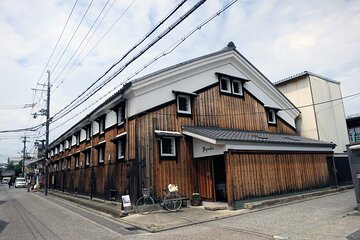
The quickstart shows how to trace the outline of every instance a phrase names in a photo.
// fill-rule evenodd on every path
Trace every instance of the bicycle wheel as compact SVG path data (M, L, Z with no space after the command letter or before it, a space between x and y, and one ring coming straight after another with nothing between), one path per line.
M143 196L139 198L136 203L136 209L137 213L139 213L145 215L149 214L153 211L155 203L154 202L153 198L149 196Z
M180 194L177 192L171 192L165 196L164 199L164 204L165 208L169 211L176 211L180 209L182 204L182 200Z

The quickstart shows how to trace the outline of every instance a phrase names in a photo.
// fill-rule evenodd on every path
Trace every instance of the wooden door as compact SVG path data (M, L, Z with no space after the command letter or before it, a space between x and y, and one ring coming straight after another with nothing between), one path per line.
M199 189L200 197L206 200L214 200L214 196L213 171L213 160L212 158L209 158L205 159L197 160Z

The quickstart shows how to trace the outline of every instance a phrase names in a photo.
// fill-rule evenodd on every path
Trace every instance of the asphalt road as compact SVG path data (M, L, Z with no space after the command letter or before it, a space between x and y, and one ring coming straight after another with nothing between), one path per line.
M0 185L0 239L140 239L168 240L183 239L270 239L274 236L288 237L290 239L327 239L331 240L346 239L351 240L360 239L360 214L354 210L356 204L353 190L346 191L317 198L255 211L245 214L237 215L233 217L155 233L150 233L135 229L126 224L84 209L62 200L49 196L45 198L42 194L27 193L26 189L8 189L6 185Z
M37 239L57 239L55 240L65 239L125 239L134 234L141 234L142 232L138 230L132 230L133 227L113 220L98 214L91 212L50 196L44 197L42 193L28 193L25 188L14 188L8 189L8 185L0 185L0 239L24 239L28 240Z

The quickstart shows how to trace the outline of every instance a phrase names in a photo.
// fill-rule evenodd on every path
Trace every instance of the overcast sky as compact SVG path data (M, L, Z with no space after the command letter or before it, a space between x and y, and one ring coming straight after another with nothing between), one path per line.
M32 127L43 122L45 117L32 118L31 114L38 111L46 105L44 92L31 90L36 88L40 90L47 79L44 69L49 69L52 84L51 101L51 115L57 113L94 82L178 4L181 0L94 0L88 9L91 0L78 0L50 62L46 66L76 0L0 0L0 81L1 85L0 106L0 131ZM267 1L246 0L237 2L227 10L192 35L170 54L160 59L141 72L135 78L173 64L222 49L229 41L233 41L241 53L272 82L288 77L306 70L341 82L342 95L346 96L360 92L359 78L360 48L360 1L336 0ZM63 118L51 124L50 142L56 138L112 93L125 80L151 60L160 54L232 0L209 0L181 24L106 86L78 108ZM38 132L0 133L0 163L5 162L8 157L20 156L23 145L21 136L28 136L27 149L31 153L35 139L44 139L45 128ZM149 43L197 2L197 0L188 0L173 16L144 43ZM358 97L343 100L347 115L360 113ZM128 60L146 46L143 44L129 55ZM35 108L20 108L35 102ZM115 69L122 67L121 62ZM103 12L95 23L103 8Z

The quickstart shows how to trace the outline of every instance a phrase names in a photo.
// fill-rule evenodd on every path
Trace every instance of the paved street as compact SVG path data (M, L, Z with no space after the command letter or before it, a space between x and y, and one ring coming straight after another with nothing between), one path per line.
M49 197L45 199L41 193L28 193L25 188L16 188L8 189L7 185L0 185L0 239L25 239L29 240L34 239L120 239L125 236L138 233L138 231L127 230L133 227L123 224L85 210L60 200Z
M240 211L234 216L224 219L195 224L185 227L181 227L155 233L149 233L132 227L121 221L111 219L86 210L75 205L51 196L44 198L42 194L32 193L27 193L25 189L9 189L4 185L0 185L0 239L134 239L208 239L271 239L275 236L289 237L291 239L360 239L360 214L354 210L355 202L354 190L350 190L285 205L252 211ZM156 222L157 213L152 213L151 215Z

